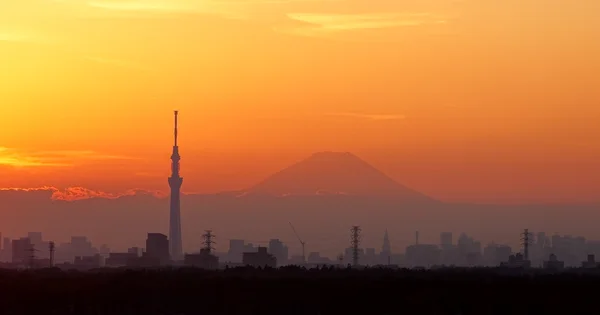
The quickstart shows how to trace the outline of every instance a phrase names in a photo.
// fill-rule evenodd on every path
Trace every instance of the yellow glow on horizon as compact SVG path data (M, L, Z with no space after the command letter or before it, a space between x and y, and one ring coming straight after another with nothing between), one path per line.
M48 171L43 174L18 176L19 186L84 185L88 183L125 189L145 185L158 190L164 186L171 140L171 110L181 109L181 142L184 174L203 174L185 183L190 191L209 191L242 188L314 151L353 151L378 165L401 182L405 178L433 195L480 191L482 172L491 189L512 189L503 165L512 163L522 189L534 184L561 186L600 180L600 171L592 166L599 142L600 96L600 21L594 12L600 12L599 1L451 1L275 0L228 1L212 0L62 0L0 0L0 147L11 148L0 152L0 188L15 185L15 167ZM62 164L74 169L65 177L56 173Z

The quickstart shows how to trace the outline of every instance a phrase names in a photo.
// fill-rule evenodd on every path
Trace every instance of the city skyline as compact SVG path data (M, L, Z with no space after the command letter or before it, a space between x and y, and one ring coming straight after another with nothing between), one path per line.
M5 1L0 4L0 91L0 188L82 187L81 196L102 192L119 194L135 188L168 194L164 147L171 144L170 123L163 118L174 106L186 113L187 133L180 145L186 148L186 193L208 193L244 189L312 153L325 151L354 152L399 182L439 200L457 202L514 203L579 203L600 201L596 183L600 181L598 127L600 95L595 90L600 65L599 22L592 14L599 4L591 0L563 3L537 0L492 2L438 0L366 2L362 0L270 1L231 2L170 0L110 1L66 0Z
M441 230L468 231L485 242L510 243L515 230L522 225L539 230L562 231L566 233L582 233L593 238L600 237L595 226L597 205L566 205L500 206L441 202L396 182L385 174L357 156L347 152L320 152L288 167L247 189L210 195L196 194L183 194L183 238L189 242L183 250L193 250L198 248L200 240L198 233L206 228L215 229L225 237L261 240L276 236L288 241L295 237L287 228L288 221L295 221L301 229L309 231L306 238L313 249L328 252L333 244L337 247L346 242L347 237L339 227L360 223L368 231L391 229L395 246L403 247L411 242L411 234L416 230L423 232L424 240ZM89 199L86 193L77 190L58 192L48 189L28 191L0 189L0 199L8 200L7 209L18 212L18 217L5 210L2 221L13 223L2 227L10 235L21 233L34 226L36 230L49 231L57 241L73 235L87 235L117 248L142 243L141 237L147 231L156 231L171 235L170 221L176 223L165 211L171 206L166 195L137 191L124 195L100 196ZM179 179L179 146L176 137L173 149L172 174ZM573 226L567 218L574 215L585 219ZM173 196L177 196L179 186L175 185ZM371 235L368 244L379 235ZM109 231L101 226L113 226ZM135 223L144 217L143 224Z
M0 278L1 314L288 314L470 314L475 313L588 314L598 307L594 292L587 286L600 276L600 23L600 0L0 0Z

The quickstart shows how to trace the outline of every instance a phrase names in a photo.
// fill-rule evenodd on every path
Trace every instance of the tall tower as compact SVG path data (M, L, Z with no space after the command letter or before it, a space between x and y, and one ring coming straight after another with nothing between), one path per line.
M386 253L388 256L391 252L391 245L389 239L388 232L387 228L385 231L382 248L382 253Z
M181 225L180 204L180 190L183 180L183 179L180 175L180 158L178 144L178 111L174 111L174 142L173 151L171 157L172 164L171 167L171 176L168 180L171 191L170 198L170 213L169 236L169 244L171 259L178 261L183 258L182 245Z
M382 248L380 255L380 260L388 264L386 265L391 265L391 245L389 239L388 232L387 228L385 231Z

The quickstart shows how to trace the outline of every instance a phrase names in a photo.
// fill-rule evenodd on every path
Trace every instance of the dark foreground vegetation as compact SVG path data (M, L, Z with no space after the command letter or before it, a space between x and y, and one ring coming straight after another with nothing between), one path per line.
M381 269L355 270L324 269L310 270L291 268L276 270L261 270L240 268L213 272L192 269L154 270L100 270L85 272L50 270L13 271L0 269L0 314L74 314L78 315L95 314L151 315L156 314L284 314L363 314L367 315L390 314L512 314L600 314L600 272L574 270L557 274L529 271L516 271L484 269L458 269L431 271L385 270Z

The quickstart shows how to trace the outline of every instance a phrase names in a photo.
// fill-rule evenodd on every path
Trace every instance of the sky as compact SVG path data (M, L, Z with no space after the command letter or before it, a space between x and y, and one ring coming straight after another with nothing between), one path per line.
M180 140L184 193L209 193L247 188L288 165L319 151L352 151L399 182L441 200L457 202L529 203L600 202L600 88L600 18L600 2L593 0L392 0L0 0L0 187L28 189L42 187L93 195L100 191L118 195L138 189L166 192L172 142L172 110L180 110Z

